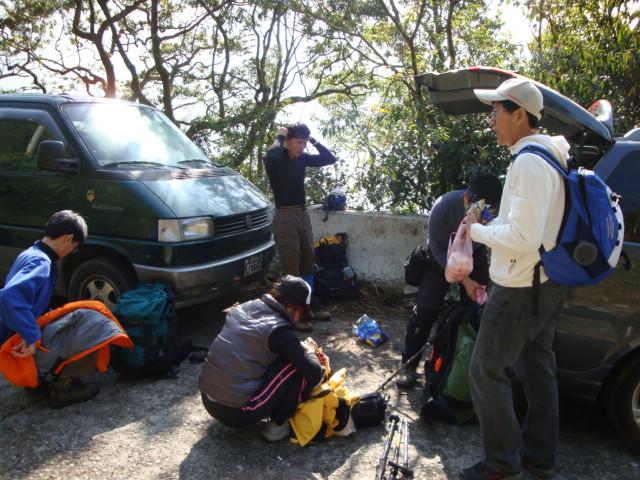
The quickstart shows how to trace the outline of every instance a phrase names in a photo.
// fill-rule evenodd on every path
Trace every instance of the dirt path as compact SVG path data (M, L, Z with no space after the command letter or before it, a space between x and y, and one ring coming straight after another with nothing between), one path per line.
M222 426L210 417L202 406L197 388L200 365L184 362L177 379L116 384L112 372L96 376L102 383L102 393L93 401L59 410L50 410L45 399L0 381L0 479L11 479L210 479L269 480L332 479L373 480L387 432L384 425L360 430L347 437L333 437L322 443L303 448L285 441L268 444L257 431L235 431ZM312 335L330 356L332 368L347 368L346 384L351 391L361 394L374 391L398 365L404 330L409 311L398 297L370 289L359 302L330 306L334 319L330 322L316 323ZM640 459L623 450L607 423L595 408L572 403L563 403L557 479L640 479ZM390 395L390 411L408 420L410 432L409 462L416 479L456 479L458 471L478 460L481 453L478 424L455 426L442 423L427 424L417 417L422 389L398 391L392 381L385 391ZM184 333L199 345L209 345L220 328L226 304L217 303L180 312ZM353 337L351 326L364 313L377 320L391 340L379 347L368 346Z

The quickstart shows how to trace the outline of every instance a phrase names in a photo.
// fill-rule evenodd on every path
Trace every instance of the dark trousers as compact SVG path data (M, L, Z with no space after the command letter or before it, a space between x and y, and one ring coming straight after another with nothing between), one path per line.
M311 387L301 374L283 357L279 357L269 367L264 377L261 385L247 405L240 407L231 407L212 401L202 392L203 405L210 415L228 427L237 428L249 427L256 424L261 420L267 418L279 424L294 416L299 403L305 400L310 392Z
M445 277L444 271L435 260L431 258L424 270L417 296L417 301L407 325L402 355L402 363L406 362L422 348L428 340L432 327L437 321L446 295L450 286ZM469 277L482 285L489 284L488 261L485 248L474 249L474 268ZM463 285L458 284L461 304L472 304L473 302L467 295ZM412 362L410 366L415 367L420 363L421 355Z
M511 288L494 285L483 311L481 323L470 364L470 387L475 411L479 420L485 457L484 462L491 469L497 472L516 472L522 470L521 462L525 461L542 468L553 469L558 441L558 397L555 355L552 347L555 330L555 322L564 304L567 288L548 280L539 287L539 315L532 314L533 287ZM526 417L521 427L514 410L511 383L507 372L516 368L517 364L522 375L524 390L528 405Z

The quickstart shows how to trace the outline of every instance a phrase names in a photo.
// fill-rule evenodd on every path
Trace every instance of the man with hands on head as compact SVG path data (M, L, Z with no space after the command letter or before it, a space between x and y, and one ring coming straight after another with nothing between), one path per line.
M308 126L303 123L299 123L286 127L280 126L277 131L276 140L265 156L263 160L274 196L276 209L273 220L273 232L284 274L302 277L313 289L313 277L315 258L313 247L312 228L310 217L306 209L305 172L307 167L322 167L334 164L338 160L327 148L311 136ZM330 314L319 310L315 297L312 302L313 318L320 320L330 320ZM304 319L295 326L297 331L311 331L312 325ZM308 142L317 150L317 154L305 153Z

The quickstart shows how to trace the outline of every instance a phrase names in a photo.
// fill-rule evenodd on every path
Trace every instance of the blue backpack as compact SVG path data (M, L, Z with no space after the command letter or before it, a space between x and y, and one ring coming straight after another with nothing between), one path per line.
M617 264L621 253L624 234L624 223L618 195L612 192L596 173L583 167L566 171L556 158L546 149L533 145L527 145L517 155L527 152L539 155L563 175L565 186L565 208L555 247L548 251L540 247L541 260L534 274L534 287L540 283L540 267L544 266L546 275L555 282L563 285L576 286L596 284L609 275Z
M322 221L327 221L328 217L329 211L338 211L345 210L346 208L347 199L341 189L335 189L330 191L323 201L322 210L325 211L325 216Z

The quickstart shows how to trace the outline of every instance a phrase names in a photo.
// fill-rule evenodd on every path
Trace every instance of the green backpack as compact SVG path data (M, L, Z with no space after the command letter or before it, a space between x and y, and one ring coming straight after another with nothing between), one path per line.
M467 306L457 303L448 307L441 313L433 340L433 349L425 364L425 370L426 382L421 404L420 415L423 419L430 421L436 418L455 424L465 423L475 417L469 385L469 368L481 315L481 307L474 305Z

